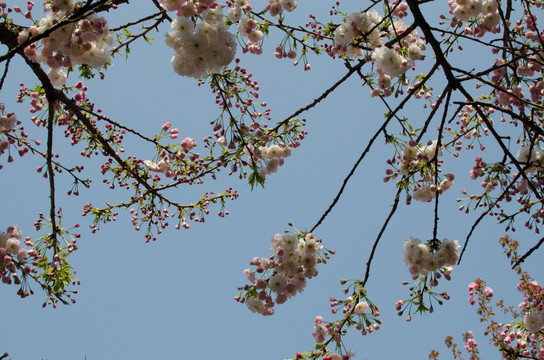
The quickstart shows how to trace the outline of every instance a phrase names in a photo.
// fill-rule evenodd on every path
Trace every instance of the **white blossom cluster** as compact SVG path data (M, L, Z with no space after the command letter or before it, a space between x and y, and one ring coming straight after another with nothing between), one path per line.
M371 47L381 46L382 42L378 24L382 21L382 18L375 9L367 12L356 12L349 15L334 31L334 38L335 48L337 52L341 53L354 58L360 57L364 54L360 45L365 44ZM362 38L362 43L357 43L357 38Z
M524 318L524 322L526 330L530 332L537 332L541 330L544 326L544 312L540 311L538 312L530 312L525 314Z
M236 51L236 44L235 37L229 32L227 27L224 22L224 18L221 7L217 7L214 9L207 9L201 13L202 21L195 24L190 18L180 17L171 22L171 27L172 31L166 34L166 44L170 47L174 49L175 53L171 61L175 72L182 76L186 76L196 78L200 78L211 72L217 72L223 67L227 65L234 59Z
M455 265L459 259L459 254L458 249L460 245L457 240L453 240L443 239L440 244L439 250L433 253L429 248L427 244L423 243L419 238L410 237L404 244L403 252L404 262L409 268L411 275L415 277L419 274L425 276L430 272L434 272L442 267Z
M424 41L419 36L417 30L413 30L400 40L401 47L397 45L393 48L389 48L383 45L372 52L371 59L375 63L382 82L384 75L393 78L405 73L409 69L415 66L415 60L424 60L423 52L426 48ZM408 30L407 24L400 20L396 20L388 29L389 33L394 34L401 34Z
M11 277L16 284L20 284L20 279L15 270L14 258L20 263L24 263L28 256L34 252L34 250L28 251L21 247L21 242L22 234L17 227L17 225L9 226L6 232L0 231L0 275L2 282L9 284L13 283Z
M377 24L381 22L382 18L375 9L367 12L355 12L350 14L334 31L334 37L335 51L342 54L345 54L350 57L355 58L363 56L363 50L361 45L365 44L371 47L379 46L383 43L380 34ZM356 42L359 38L363 39L361 43Z
M268 147L266 146L262 146L255 148L251 145L244 146L244 151L247 157L252 159L254 162L262 165L259 169L259 175L264 176L277 172L279 167L284 164L284 159L290 156L292 152L291 148L288 146L275 144Z
M102 17L92 14L87 17L76 22L59 27L41 41L41 48L35 43L28 45L24 51L25 55L33 61L46 63L50 68L48 75L54 86L63 86L66 82L67 76L62 68L70 67L74 64L85 64L95 68L100 68L110 61L110 57L108 47L113 45L113 34L109 31L107 21ZM32 26L21 31L18 36L18 40L21 44L30 37L36 36L53 27L70 15L74 9L74 0L57 1L51 0L44 2L44 10L48 14L38 22L38 26Z
M4 132L8 132L14 128L18 121L14 113L9 113L5 115L0 115L0 131Z
M320 241L310 233L306 234L304 238L300 238L295 234L290 233L286 234L277 234L272 237L271 241L274 254L270 259L264 258L255 258L251 264L258 266L257 272L247 269L243 272L253 284L254 289L259 291L258 296L249 296L246 300L246 305L252 312L264 315L271 315L275 304L282 304L305 288L307 280L317 275L318 254L323 248ZM254 273L263 271L273 271L272 276L266 280L262 278L257 279ZM271 298L273 292L276 299Z
M442 156L442 148L437 148L439 141L435 140L423 146L418 146L413 142L409 144L403 149L402 156L398 164L398 171L400 175L407 176L411 174L419 172L430 164L433 168L438 157ZM429 202L436 197L436 193L441 193L451 188L454 183L454 174L448 173L445 179L441 181L439 185L428 185L418 186L413 193L413 198L418 201L425 202ZM435 171L433 170L424 176L423 180L429 182L434 181L434 176L428 175Z
M518 151L517 156L517 160L522 163L522 167L528 167L524 172L532 173L544 170L544 151L536 149L536 148L528 146L522 146Z
M448 4L450 7L450 13L454 15L459 21L467 21L473 18L478 18L481 20L482 24L489 28L495 28L500 22L500 17L498 9L498 1L494 0L449 0Z
M366 12L356 12L349 15L334 31L334 53L340 53L352 58L358 58L364 56L363 47L369 47L373 49L371 57L372 61L376 64L378 73L380 74L380 82L388 82L393 78L405 73L409 68L414 67L414 60L423 60L422 52L425 48L424 41L418 37L418 32L414 30L400 40L401 46L397 46L393 48L389 48L384 45L380 28L383 18L374 10ZM396 20L393 25L389 26L388 32L395 35L400 34L407 30L406 24L400 20Z
M168 11L176 11L178 16L182 16L188 18L201 13L205 10L210 8L214 8L218 6L216 0L161 0L160 3L161 7Z

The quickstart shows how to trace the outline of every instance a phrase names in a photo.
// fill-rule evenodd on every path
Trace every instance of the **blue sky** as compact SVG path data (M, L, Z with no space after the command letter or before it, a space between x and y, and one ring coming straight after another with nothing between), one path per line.
M126 214L121 214L117 222L104 225L97 234L91 235L86 227L88 219L79 217L85 202L114 201L128 195L121 191L109 191L100 182L97 162L83 161L94 181L92 190L82 190L78 198L59 196L67 225L82 223L82 238L71 260L81 282L75 306L41 309L45 297L39 291L27 300L17 298L14 286L0 286L5 324L0 350L9 352L13 359L184 359L189 358L286 359L313 347L312 328L316 314L332 320L328 298L341 295L340 278L362 278L371 246L394 200L394 183L383 183L387 158L394 152L380 139L355 174L336 208L315 232L327 248L337 251L328 264L319 266L319 276L311 280L303 293L276 308L276 315L267 318L250 313L246 307L235 302L236 287L245 283L243 272L251 258L270 256L270 236L287 229L290 221L299 229L310 229L332 201L344 178L380 124L385 110L379 100L369 98L369 91L354 77L319 105L305 114L308 136L278 172L268 177L265 187L250 191L250 185L233 177L224 176L215 181L175 191L172 195L190 201L209 189L216 191L232 186L240 192L240 199L227 204L230 215L223 219L211 215L204 224L193 224L189 230L168 229L155 243L145 244L143 234L134 231ZM492 219L484 220L475 234L461 265L454 268L451 281L442 283L439 288L448 291L452 299L429 316L415 316L411 324L396 316L395 301L407 298L409 290L400 283L411 278L402 260L402 245L409 236L431 238L434 206L415 202L399 209L376 254L367 288L371 300L382 308L382 330L365 337L353 333L346 337L346 346L357 351L356 359L425 358L432 348L447 353L442 340L449 334L459 340L461 332L473 329L485 359L498 357L482 334L474 309L468 304L467 284L481 276L495 289L495 296L516 305L521 299L515 288L516 280L497 242L505 230ZM88 96L113 119L144 132L158 131L167 120L180 130L180 139L193 136L198 142L210 132L209 124L218 114L209 88L175 74L169 62L173 51L163 44L164 26L153 44L136 43L127 62L117 56L104 81L88 82ZM342 62L325 57L310 57L311 71L293 67L290 60L276 60L272 54L278 38L266 40L263 56L241 56L242 62L261 84L260 98L270 104L273 119L280 120L311 101L346 72ZM32 224L40 211L47 211L47 182L33 170L42 163L28 155L8 165L0 158L4 167L0 172L4 189L1 227L17 223L25 236L35 236ZM459 213L455 200L463 187L478 188L469 176L474 154L457 159L444 157L457 176L455 186L441 197L439 237L463 241L475 216ZM43 136L28 120L27 106L14 104L19 82L24 81L29 87L34 81L20 62L13 64L1 95L32 135ZM307 13L327 16L329 5L299 1L299 8L286 19L305 22ZM123 7L111 14L110 27L146 12L150 4L131 4L131 11ZM83 162L77 152L64 143L59 131L55 148L69 165ZM415 124L421 124L426 116L419 105L407 108L404 113ZM139 148L136 141L126 139L127 152L142 155L146 148ZM359 1L345 1L341 7L347 12L359 10ZM535 235L521 231L514 236L528 239L524 248L532 246ZM538 268L537 254L526 262L529 270Z

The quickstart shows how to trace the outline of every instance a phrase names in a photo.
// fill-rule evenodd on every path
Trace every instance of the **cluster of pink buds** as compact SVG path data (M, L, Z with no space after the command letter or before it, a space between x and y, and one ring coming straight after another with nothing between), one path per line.
M469 303L472 305L476 304L475 303L475 296L477 296L477 292L480 292L482 289L485 296L485 297L489 298L493 297L493 289L490 287L486 286L486 282L480 278L479 278L472 282L470 283L468 287L469 297Z
M300 234L287 233L283 234L277 234L271 238L273 254L270 258L254 258L249 265L256 266L256 270L246 269L244 273L252 284L238 289L246 293L242 296L238 296L234 299L240 302L245 302L247 306L252 312L271 316L274 312L273 308L275 304L282 304L305 288L307 280L317 275L317 264L323 262L324 255L321 240L315 238L312 233Z

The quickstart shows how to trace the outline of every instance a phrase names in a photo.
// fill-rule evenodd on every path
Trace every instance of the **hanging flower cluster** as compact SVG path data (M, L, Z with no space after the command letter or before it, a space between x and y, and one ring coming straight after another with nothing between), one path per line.
M172 21L171 26L172 31L166 34L166 44L174 50L175 54L171 60L175 72L182 76L186 76L196 78L200 78L211 72L219 72L221 68L227 65L234 59L236 51L236 44L235 37L229 32L227 27L224 22L224 18L221 7L215 7L217 8L205 10L200 14L202 21L195 23L191 18L182 16Z
M35 255L35 251L31 250L29 251L21 247L21 242L22 234L16 225L8 227L6 232L0 231L0 276L3 283L8 284L21 284L21 280L16 271L15 262L18 262L18 265L24 265L27 258L31 255ZM24 268L25 273L30 273L33 269L28 266ZM32 246L32 243L25 241L25 244ZM20 290L19 295L25 296L29 294L23 294Z
M519 304L519 308L523 310L525 313L523 320L526 331L533 333L541 331L544 326L544 304L542 300L544 300L544 289L537 281L533 280L525 283L522 282L518 283L517 289L523 293L524 301ZM542 344L544 339L541 333L540 338ZM540 349L544 352L544 347Z
M18 121L14 113L9 113L5 115L0 115L0 131L5 133L8 132L13 129L18 122ZM0 150L4 150L2 149L0 148Z
M292 152L291 147L282 144L278 145L275 144L268 147L266 146L261 146L255 149L252 145L248 145L243 149L247 157L252 159L257 164L261 166L258 168L259 175L263 176L277 172L279 167L284 164L284 159L290 156Z
M527 166L525 172L529 173L533 173L538 172L544 170L544 150L537 150L536 148L528 146L523 146L518 150L517 155L517 160L523 165Z
M424 243L418 238L411 237L405 242L403 250L404 262L407 265L412 276L416 277L420 274L425 276L430 272L434 272L443 267L455 265L459 259L459 254L458 249L460 245L457 240L451 240L445 239L439 242L439 246L438 251L432 251L427 244Z
M73 13L75 6L73 1L46 1L43 8L48 14L38 22L38 26L32 26L21 31L18 36L18 41L21 43L53 27L57 27L51 34L42 40L40 44L34 42L24 48L24 54L33 61L46 63L50 68L48 75L53 85L62 86L66 84L67 75L62 68L71 67L75 64L84 64L96 68L100 68L110 61L110 56L108 47L112 45L114 40L112 34L109 30L107 21L102 17L92 14L81 20L58 27L58 25Z
M456 19L462 22L468 21L471 19L477 19L480 21L480 25L476 27L474 32L478 37L482 36L488 31L498 31L497 25L499 25L501 19L499 14L498 5L498 1L494 0L450 0L448 3L450 7L450 13L454 15Z
M349 15L334 31L334 41L335 45L332 51L335 53L345 54L349 57L355 58L363 56L362 45L367 45L373 48L383 44L378 24L382 22L382 18L375 9L367 12L356 12Z
M401 175L405 177L411 176L418 173L421 179L417 179L417 184L412 195L408 196L407 203L410 203L412 198L418 201L425 202L429 202L436 198L437 194L441 194L452 187L454 183L455 176L451 173L446 174L444 178L435 184L436 169L440 162L437 157L442 156L442 148L438 148L438 141L434 140L423 146L418 146L415 141L410 141L398 156L397 173L390 169L386 170L387 177L383 178L386 182L397 177L397 175ZM388 159L388 163L391 163Z
M282 304L305 288L307 280L317 275L317 264L325 261L327 257L321 244L321 240L316 239L312 233L300 234L287 233L283 234L278 233L271 238L273 254L270 258L255 258L249 263L257 268L255 270L247 269L243 272L252 284L238 288L246 293L235 298L239 302L245 302L247 306L252 312L271 316L274 312L273 308L275 304Z
M388 76L393 78L405 73L409 69L415 66L415 60L424 60L423 52L426 48L424 41L418 35L417 30L413 30L405 36L402 39L395 47L389 48L383 45L372 52L371 58L377 68L376 70L380 76L378 82L383 88L384 76ZM397 35L405 33L408 29L407 25L402 20L396 20L389 28L389 33Z
M424 41L419 37L416 30L411 31L393 48L386 47L379 29L384 19L374 10L364 12L356 12L349 15L334 31L334 47L328 50L331 55L342 54L352 58L361 58L364 54L363 49L370 47L372 51L371 58L377 68L377 72L380 76L378 82L381 88L387 88L391 79L404 73L410 68L414 66L414 60L424 60L422 53L426 48ZM403 21L397 20L387 29L388 33L396 36L406 31L408 27ZM407 6L403 3L403 8Z
M201 14L204 10L212 8L216 8L218 5L216 0L200 0L196 1L192 0L161 0L160 4L165 10L170 11L176 11L178 16L189 18L197 14Z

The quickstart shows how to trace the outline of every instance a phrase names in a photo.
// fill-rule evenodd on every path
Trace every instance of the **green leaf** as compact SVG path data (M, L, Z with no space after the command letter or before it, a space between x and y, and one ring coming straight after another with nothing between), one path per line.
M261 185L264 189L265 177L261 175L260 175L256 168L254 169L252 173L249 176L249 183L251 186L251 190L253 190L255 185Z

